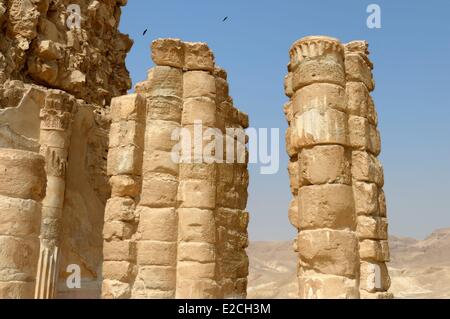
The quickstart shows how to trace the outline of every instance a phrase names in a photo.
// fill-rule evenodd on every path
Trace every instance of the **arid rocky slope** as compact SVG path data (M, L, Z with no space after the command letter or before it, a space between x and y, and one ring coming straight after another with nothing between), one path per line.
M390 237L391 261L388 265L392 281L391 292L395 293L395 298L450 298L450 228L437 230L424 240L418 240L411 238ZM252 242L248 249L250 261L250 270L248 292L248 298L295 298L297 286L295 271L296 256L291 247L291 242Z

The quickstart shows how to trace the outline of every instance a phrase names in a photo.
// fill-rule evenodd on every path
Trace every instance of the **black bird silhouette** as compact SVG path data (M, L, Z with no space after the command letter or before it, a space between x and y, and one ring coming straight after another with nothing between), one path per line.
M224 22L228 19L228 16L227 16L221 21Z
M142 35L144 36L146 34L148 29L145 29L145 30Z

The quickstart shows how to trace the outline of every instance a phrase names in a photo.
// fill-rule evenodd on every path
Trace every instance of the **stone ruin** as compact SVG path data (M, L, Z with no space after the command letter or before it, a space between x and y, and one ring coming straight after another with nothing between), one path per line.
M39 0L0 0L0 155L2 171L1 191L0 236L0 298L93 298L100 297L103 241L102 234L105 204L111 194L106 173L110 119L109 105L112 97L126 94L132 83L125 67L125 58L133 42L118 31L121 8L127 1ZM66 285L67 267L74 264L81 268L82 289L68 289ZM68 28L67 22L71 14L68 9L69 4L78 4L83 12L80 27Z
M112 123L111 127L108 160L108 174L111 178L112 194L106 205L104 230L103 298L246 298L248 259L244 249L248 246L247 227L250 215L246 212L248 177L246 160L239 163L236 157L229 163L211 163L204 158L195 145L196 120L201 122L200 130L216 129L223 134L227 134L226 128L236 128L243 132L248 126L248 116L235 108L228 92L227 76L225 71L215 66L213 54L205 43L191 43L173 39L155 40L152 45L152 57L156 66L149 70L147 80L136 85L136 93L112 99L111 111ZM172 135L178 129L185 129L192 133L187 140L182 138L181 145L189 148L189 155L200 155L199 161L181 160L177 162L172 160L173 150L178 142ZM228 155L235 157L239 154L224 147ZM242 145L245 150L245 139Z
M219 135L229 136L228 127L241 131L248 127L248 116L235 108L229 95L226 72L215 65L213 55L206 44L169 39L153 41L152 57L156 66L149 71L147 80L136 85L135 94L127 94L131 81L124 60L133 42L118 31L121 9L127 0L0 0L0 298L242 298L246 296L248 260L245 250L248 244L247 226L250 217L246 209L248 180L247 154L239 160L239 148L246 150L247 139L230 136L237 148L225 146L223 156L234 160L225 162L204 160L195 145L197 122L201 121L200 133L215 129L214 139L220 141ZM292 191L295 196L290 209L290 219L298 229L300 298L327 298L388 297L389 279L385 263L388 259L386 211L383 190L383 172L376 157L381 149L376 114L369 92L374 89L366 42L352 42L344 46L334 39L314 36L297 42L292 49L286 91L291 100L285 110L290 125L287 144ZM177 141L172 134L178 129L194 133L188 137L178 136L196 160L192 162L170 158ZM72 264L80 267L82 284L80 289L70 289L66 284ZM68 27L69 4L79 4L82 14L80 27Z
M389 258L385 194L382 189L384 184L383 169L377 157L381 150L380 134L377 128L378 121L374 103L370 95L375 86L372 76L373 65L369 59L368 44L363 41L354 41L344 45L334 38L319 36L302 38L294 43L290 50L290 61L285 83L285 91L290 100L284 108L289 127L286 133L286 148L290 158L289 171L291 190L294 197L289 207L289 219L298 232L298 236L294 243L294 248L298 255L299 298L393 298L389 292L390 279L386 265Z
M155 65L147 80L137 85L135 94L125 95L132 85L124 61L133 41L117 30L124 1L0 0L0 212L0 298L192 298L245 297L249 262L244 249L248 245L247 226L249 217L246 211L248 176L246 161L233 164L196 161L176 163L171 160L172 129L195 129L195 121L203 121L204 130L213 128L225 133L226 126L242 130L248 126L248 116L236 109L229 94L225 71L215 66L213 54L204 43L186 43L171 39L155 41L152 48ZM82 289L68 289L66 282L72 264L80 266ZM69 4L80 5L82 16L80 27L68 28Z

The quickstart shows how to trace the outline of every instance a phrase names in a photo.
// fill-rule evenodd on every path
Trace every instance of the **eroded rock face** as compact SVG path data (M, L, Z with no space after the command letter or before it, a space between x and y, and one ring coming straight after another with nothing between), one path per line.
M237 161L238 154L231 154L232 163L212 162L205 160L204 153L197 150L195 134L197 121L201 123L200 133L212 130L226 136L226 128L234 128L242 131L248 127L248 117L233 106L228 90L225 71L215 66L213 54L205 43L189 43L174 39L160 39L152 42L152 56L156 66L149 71L147 80L136 85L136 93L114 98L112 104L112 122L108 160L108 172L113 191L105 210L103 282L102 296L106 298L241 298L246 296L248 268L248 258L245 252L248 242L247 228L249 215L246 211L248 176L246 161ZM186 158L174 150L177 144L186 149L193 158ZM189 133L188 138L181 134L180 139L176 139L179 129ZM199 146L204 147L207 143L200 137ZM180 156L181 160L174 159L174 155ZM245 151L245 138L242 144Z
M106 172L110 123L109 106L112 97L124 94L131 86L130 78L125 66L125 56L133 42L118 31L121 8L127 1L109 0L105 1L67 0L0 0L0 147L39 153L45 158L45 179L38 182L30 170L23 170L23 177L28 179L22 185L35 185L31 188L21 187L22 200L34 200L39 204L40 242L34 250L39 258L29 282L36 280L36 284L18 286L1 281L6 297L16 298L35 296L39 298L68 297L99 298L101 289L101 271L102 265L104 208L111 191ZM65 280L68 275L66 266L75 264L81 268L82 289L68 289ZM5 179L10 181L19 167L10 162ZM31 232L26 223L21 226L9 219L4 222L21 231ZM17 192L13 182L9 188L9 192ZM29 210L26 205L20 204L24 212ZM6 200L1 205L10 205L10 201ZM81 17L78 25L78 12Z
M131 87L131 81L124 62L126 54L130 49L133 41L118 31L121 11L120 7L127 1L110 0L106 1L64 0L49 1L45 0L3 0L0 4L0 27L2 34L0 41L0 83L13 79L37 83L49 87L61 89L87 102L103 105L108 105L112 97L123 94ZM79 5L79 15L77 9L69 5ZM78 25L76 19L80 14L81 18Z
M380 134L377 129L377 117L373 101L369 94L374 88L372 73L373 66L368 57L368 44L363 41L354 41L344 46L337 39L321 36L314 36L301 39L294 43L290 51L291 60L288 67L289 72L285 79L285 91L290 100L284 108L289 127L286 133L287 152L290 157L289 168L291 190L294 197L289 208L289 220L300 231L295 243L295 249L299 254L299 298L367 298L388 297L390 281L385 262L389 260L389 250L387 239L386 205L383 191L384 179L382 166L377 158L381 150Z

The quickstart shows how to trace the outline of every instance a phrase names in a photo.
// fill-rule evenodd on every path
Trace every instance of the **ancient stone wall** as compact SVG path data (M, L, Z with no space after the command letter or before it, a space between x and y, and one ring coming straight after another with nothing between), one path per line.
M225 146L226 127L232 127L241 131L249 125L247 116L235 108L229 95L225 72L215 66L213 55L205 43L185 43L175 39L160 39L152 43L152 56L156 66L149 71L147 80L136 85L136 94L113 98L108 172L113 191L105 212L103 287L103 298L202 298L245 297L248 268L248 259L246 254L248 214L246 210L248 175L245 154L245 133L240 145L245 157L237 161L238 152ZM223 157L216 147L206 156L204 150L211 140L223 145ZM232 162L222 163L218 158L232 157ZM202 138L208 132L212 132L212 140Z
M294 43L290 51L291 59L285 84L285 91L290 100L284 108L289 127L286 133L286 147L290 158L289 171L293 199L289 209L289 219L299 232L294 247L299 255L298 273L300 298L333 298L388 297L389 278L384 262L388 260L387 230L385 200L381 188L383 184L383 171L376 157L380 152L380 135L376 128L376 112L368 91L374 88L371 71L372 66L367 57L367 45L363 42L352 42L344 47L337 39L326 37L306 37Z
M34 298L36 270L38 262L40 221L42 207L41 202L45 194L46 177L44 157L32 152L10 149L0 148L0 281L0 299L21 298Z
M132 84L125 66L125 56L132 44L131 39L117 31L122 7L127 1L107 0L99 1L73 0L0 0L0 147L41 153L46 161L45 167L47 178L46 195L43 202L41 231L37 234L41 237L41 248L35 248L39 257L35 276L37 283L36 298L73 297L95 298L100 296L103 241L102 234L105 204L110 195L106 169L110 120L108 106L112 97L124 94ZM82 285L81 289L69 289L66 284L68 264L81 267ZM70 5L79 5L79 21L75 14L78 8ZM29 297L16 294L12 297Z

